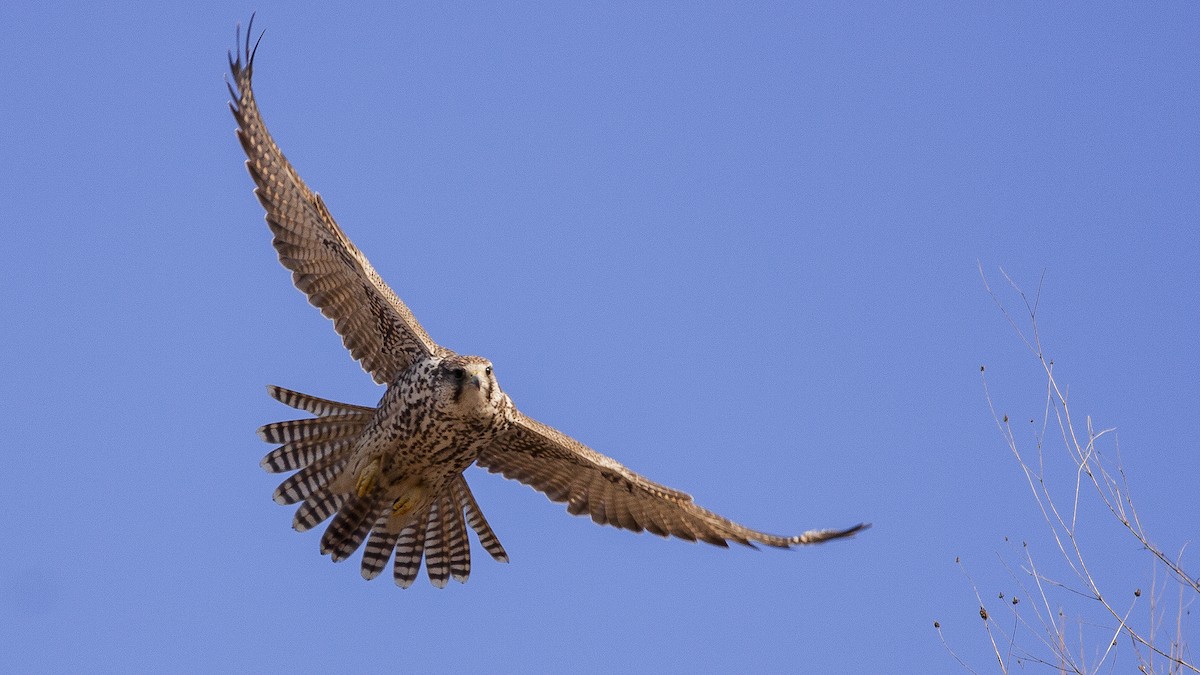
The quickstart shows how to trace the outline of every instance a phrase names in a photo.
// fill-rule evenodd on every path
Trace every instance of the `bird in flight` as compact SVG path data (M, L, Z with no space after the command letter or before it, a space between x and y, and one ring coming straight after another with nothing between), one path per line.
M273 399L314 416L268 424L257 430L261 440L279 445L262 459L262 468L273 473L294 472L273 492L276 503L297 505L293 528L305 532L332 518L320 540L321 552L339 562L365 545L360 569L365 579L376 578L393 558L395 584L407 588L415 581L423 558L429 580L440 589L452 578L465 583L470 573L469 525L492 558L506 563L507 555L472 494L463 474L472 463L530 486L557 502L565 502L570 514L588 514L595 523L727 547L729 542L785 548L849 537L870 525L814 530L795 536L778 536L750 529L696 505L688 494L651 481L555 429L523 414L503 391L487 358L460 355L436 343L334 220L320 196L309 189L275 143L264 124L252 90L253 63L259 42L251 42L252 19L243 45L239 26L236 52L229 55L231 108L257 197L264 208L280 263L292 272L293 283L331 321L353 358L386 390L376 407L336 402L273 386L267 388Z

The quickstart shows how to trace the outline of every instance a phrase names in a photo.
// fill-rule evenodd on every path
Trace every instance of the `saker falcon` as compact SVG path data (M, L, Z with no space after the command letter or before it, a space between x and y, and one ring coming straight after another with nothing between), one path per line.
M651 481L568 436L521 413L499 386L491 362L481 357L460 355L434 342L412 314L333 219L320 196L308 188L274 142L262 120L251 86L257 42L252 45L249 29L243 46L239 29L237 58L230 54L232 108L240 141L282 265L292 271L293 282L332 323L353 357L386 391L376 408L331 401L272 386L271 397L315 416L265 425L257 431L261 439L279 446L265 456L261 466L271 473L296 471L274 490L275 502L298 505L292 526L304 532L333 517L320 540L321 553L341 562L365 544L360 571L367 580L380 574L394 554L394 581L405 589L414 582L423 558L431 583L443 588L451 577L465 583L470 571L470 546L465 528L473 528L485 550L499 562L508 557L475 500L462 473L472 464L530 485L575 514L588 514L597 523L727 547L729 542L785 548L849 537L869 525L809 531L796 536L778 536L750 529L696 505L690 495Z

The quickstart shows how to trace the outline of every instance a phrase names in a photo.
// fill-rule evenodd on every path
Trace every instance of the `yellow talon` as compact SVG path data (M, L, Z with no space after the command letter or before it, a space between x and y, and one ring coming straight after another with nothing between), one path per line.
M399 497L397 497L393 504L393 518L404 518L416 508L420 504L427 494L427 489L423 481L419 479L408 479L402 487L402 491Z
M379 460L373 460L359 475L356 482L356 492L359 497L364 497L373 491L377 483L380 472Z
M414 500L409 495L405 495L396 500L393 505L393 511L396 516L405 516L414 507Z

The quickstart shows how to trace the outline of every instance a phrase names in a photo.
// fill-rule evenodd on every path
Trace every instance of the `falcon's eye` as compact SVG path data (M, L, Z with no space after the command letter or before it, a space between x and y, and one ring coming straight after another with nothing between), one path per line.
M493 371L492 366L487 366L485 369L485 373L490 376L490 374L491 376Z
M462 381L465 375L465 371L461 368L456 368L450 372L455 380L458 381Z

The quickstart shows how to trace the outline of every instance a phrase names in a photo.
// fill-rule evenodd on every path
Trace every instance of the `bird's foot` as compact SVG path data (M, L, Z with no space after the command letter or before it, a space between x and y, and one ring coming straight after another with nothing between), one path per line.
M359 497L364 497L373 491L378 481L380 474L380 462L376 459L370 462L358 475L355 486L356 492Z
M427 489L423 481L410 479L402 488L402 492L396 499L393 504L393 518L402 519L409 515L418 505L424 501L427 493Z

